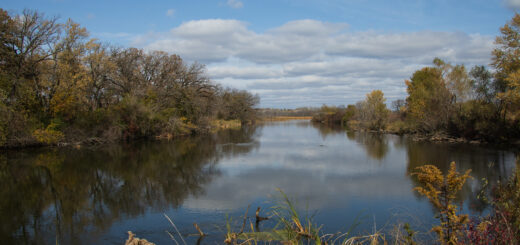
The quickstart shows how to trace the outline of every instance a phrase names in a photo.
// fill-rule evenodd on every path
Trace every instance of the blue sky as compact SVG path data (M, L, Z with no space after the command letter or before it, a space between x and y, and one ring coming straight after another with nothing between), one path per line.
M189 62L198 62L206 64L208 74L213 80L226 86L249 90L260 95L263 107L292 108L302 106L319 106L324 103L337 105L354 103L364 98L365 94L374 89L382 89L389 101L406 97L404 80L410 77L415 70L430 63L437 56L453 63L462 63L469 67L488 64L495 36L499 34L499 30L520 8L520 0L430 0L396 0L392 1L346 0L317 1L313 0L253 0L131 1L113 0L97 1L35 0L31 1L10 1L2 4L2 8L17 14L25 8L38 10L49 16L59 16L63 21L70 18L88 29L92 37L117 46L142 48L148 50L161 50L178 54Z

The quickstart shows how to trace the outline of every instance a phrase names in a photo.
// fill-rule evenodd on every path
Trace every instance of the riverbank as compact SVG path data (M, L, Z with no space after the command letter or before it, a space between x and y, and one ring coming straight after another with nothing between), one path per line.
M389 124L384 129L378 130L374 130L364 127L358 122L354 121L350 121L345 125L334 123L330 124L325 121L320 122L312 121L315 123L327 126L335 125L336 126L340 126L349 131L377 133L399 135L406 135L416 142L426 141L427 142L439 142L456 144L457 143L461 143L477 145L495 145L516 146L520 145L520 140L502 139L498 138L494 141L491 142L481 138L468 138L451 135L449 133L440 131L436 132L423 132L413 131L406 127L402 121L398 121L398 123Z
M125 141L131 141L143 139L158 140L172 140L176 138L185 137L197 134L206 134L215 133L221 130L230 129L240 129L242 126L242 121L234 119L236 120L212 120L207 126L203 127L188 124L184 124L181 130L171 133L163 133L156 135L148 135L136 137L111 137L113 136L104 137L86 136L82 133L78 133L75 135L67 137L66 134L60 134L60 136L53 140L47 141L41 141L34 137L24 139L23 141L18 141L13 144L4 144L0 149L19 149L35 147L44 147L48 146L53 147L68 147L79 148L87 146L92 146L118 142ZM69 134L74 134L74 132L66 132ZM80 131L76 130L74 131L78 132ZM50 137L47 134L46 137Z
M418 142L424 141L431 142L457 143L465 143L478 145L479 144L491 144L491 143L481 139L468 139L468 138L452 136L446 133L442 132L423 133L415 132L405 132L398 130L379 130L379 131L361 128L349 128L345 130L348 130L366 132L378 133L400 135L405 135L411 138L413 141ZM508 142L502 142L500 143L494 143L499 145L503 144L510 145L516 145L520 142L516 143Z

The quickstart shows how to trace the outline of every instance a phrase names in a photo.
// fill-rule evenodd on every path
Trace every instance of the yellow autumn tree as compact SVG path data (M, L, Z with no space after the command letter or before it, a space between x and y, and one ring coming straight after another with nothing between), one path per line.
M496 69L495 78L495 89L499 92L497 97L507 105L502 109L504 118L508 110L512 107L515 108L520 104L520 15L516 13L512 20L500 29L501 35L496 38L495 43L497 47L492 51L492 66Z
M407 90L409 95L406 100L407 104L407 112L408 118L412 123L416 124L416 128L421 131L425 131L429 132L437 130L441 130L446 128L449 120L450 113L452 106L452 96L445 83L443 77L443 70L437 67L426 67L415 72L410 80L406 80Z
M80 27L80 25L69 20L65 25L65 30L66 36L57 44L56 49L55 65L56 73L51 77L49 82L51 86L52 97L50 99L50 110L53 116L60 116L66 119L71 119L75 117L75 114L82 110L84 104L84 96L87 79L86 70L80 58L84 56L86 48L85 40L88 34L85 28Z
M372 92L366 95L365 104L365 116L370 128L374 130L381 130L385 128L388 117L389 111L386 106L385 101L386 103L386 98L384 98L384 93L380 90L373 90Z

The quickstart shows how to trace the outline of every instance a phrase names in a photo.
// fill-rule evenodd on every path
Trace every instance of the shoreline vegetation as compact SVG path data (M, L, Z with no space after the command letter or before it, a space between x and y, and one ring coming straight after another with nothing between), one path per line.
M110 46L90 37L88 31L70 19L63 23L54 18L47 18L44 14L29 10L17 15L11 15L6 11L0 8L0 148L14 148L31 146L96 144L147 138L171 139L179 136L208 133L220 128L228 128L255 122L259 97L244 90L224 88L212 81L206 74L204 65L185 62L181 57L162 52Z
M312 121L327 124L342 125L348 129L411 135L414 139L419 140L477 143L520 144L520 44L520 15L516 14L511 21L500 29L501 35L496 37L496 48L492 51L491 70L483 66L475 66L468 71L463 64L451 64L438 58L433 59L433 65L414 72L410 79L405 81L408 95L405 99L394 100L391 104L392 110L387 108L386 99L382 91L376 89L366 95L366 99L355 104L341 107L323 105L318 113L312 117Z

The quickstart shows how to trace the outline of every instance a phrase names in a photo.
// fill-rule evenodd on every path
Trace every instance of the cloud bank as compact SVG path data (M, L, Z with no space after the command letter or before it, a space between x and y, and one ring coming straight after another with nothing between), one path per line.
M430 63L436 56L453 63L462 63L468 66L489 64L493 44L493 37L477 34L471 34L460 32L441 32L429 31L393 33L372 30L361 32L351 32L347 23L332 23L309 19L291 21L277 27L261 32L253 31L246 22L230 19L206 19L185 22L165 33L150 33L136 37L133 44L149 50L161 50L177 54L189 61L207 64L208 73L215 81L224 85L249 90L260 95L262 107L292 108L303 106L318 106L322 104L350 104L363 99L365 94L375 89L381 89L389 101L406 97L404 80L410 77L414 71Z

